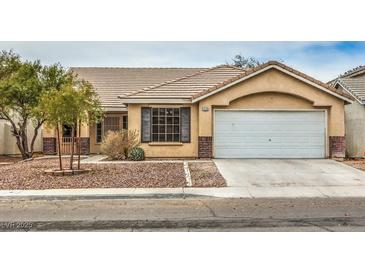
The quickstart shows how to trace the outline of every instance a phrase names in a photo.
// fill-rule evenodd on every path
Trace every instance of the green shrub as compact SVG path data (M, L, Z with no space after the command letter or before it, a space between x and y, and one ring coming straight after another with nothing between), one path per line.
M131 160L136 161L141 161L145 159L145 157L144 150L140 147L136 147L134 148L130 151L130 155L129 156Z

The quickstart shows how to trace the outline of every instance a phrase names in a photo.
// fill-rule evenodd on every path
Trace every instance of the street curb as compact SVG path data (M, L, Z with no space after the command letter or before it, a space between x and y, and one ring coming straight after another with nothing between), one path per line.
M45 200L58 199L70 200L85 199L118 199L169 198L203 197L208 198L269 198L267 199L279 198L365 198L365 186L338 186L323 187L319 186L317 187L211 187L207 188L191 187L167 188L106 188L84 189L56 189L34 190L0 190L0 199L41 199Z
M0 231L65 231L88 230L105 230L128 229L162 229L197 228L201 229L208 228L229 228L251 228L298 227L319 227L326 231L332 231L330 227L349 226L364 226L364 217L342 217L308 218L275 219L273 218L218 218L199 219L184 219L162 220L121 220L73 221L46 221L0 222Z

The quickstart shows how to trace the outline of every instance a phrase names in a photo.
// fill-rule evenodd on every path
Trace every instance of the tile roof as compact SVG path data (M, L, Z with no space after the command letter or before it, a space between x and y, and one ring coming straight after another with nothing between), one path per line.
M144 88L157 85L167 81L170 81L174 79L193 74L206 68L115 68L111 67L107 68L101 67L73 67L70 69L82 78L88 81L93 85L100 97L103 106L107 108L119 108L124 106L118 98L118 96L122 96Z
M192 98L196 94L204 91L209 89L213 86L218 85L227 81L227 79L232 79L237 77L244 73L245 71L239 68L233 66L227 65L222 65L211 68L202 70L193 74L185 76L163 83L159 84L155 86L142 89L136 92L130 93L124 97L137 98Z
M365 65L361 66L359 66L353 69L346 72L342 75L340 75L340 78L352 76L350 77L353 77L357 75L365 73Z
M335 82L339 84L349 92L357 99L363 103L361 104L365 104L365 77L358 77L354 78L340 78Z
M354 99L348 94L338 90L328 84L324 83L279 62L275 61L270 61L266 63L251 69L245 70L229 65L223 65L204 70L191 75L183 77L152 87L146 88L136 92L131 93L120 97L123 98L135 99L142 98L185 98L196 99L228 85L265 68L271 66L278 66L285 70L303 78L326 89L331 92L336 93L351 100Z

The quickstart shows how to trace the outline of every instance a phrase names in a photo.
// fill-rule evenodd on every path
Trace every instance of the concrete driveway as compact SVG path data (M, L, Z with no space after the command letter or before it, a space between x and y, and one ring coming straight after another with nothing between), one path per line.
M339 162L325 159L295 160L286 159L281 160L271 159L215 159L214 161L222 175L226 179L228 187L320 187L327 187L334 186L338 187L359 186L365 186L365 172L356 169Z

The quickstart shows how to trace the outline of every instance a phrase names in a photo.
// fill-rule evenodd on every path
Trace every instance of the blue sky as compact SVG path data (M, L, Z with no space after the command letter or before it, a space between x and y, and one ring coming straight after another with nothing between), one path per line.
M40 59L44 65L59 62L64 66L114 66L135 67L139 66L146 67L206 67L213 66L231 61L232 57L239 53L245 56L253 56L261 61L274 60L282 61L286 64L323 81L327 81L352 68L361 65L365 65L365 42L0 42L0 49L5 50L13 49L25 59L33 60Z

